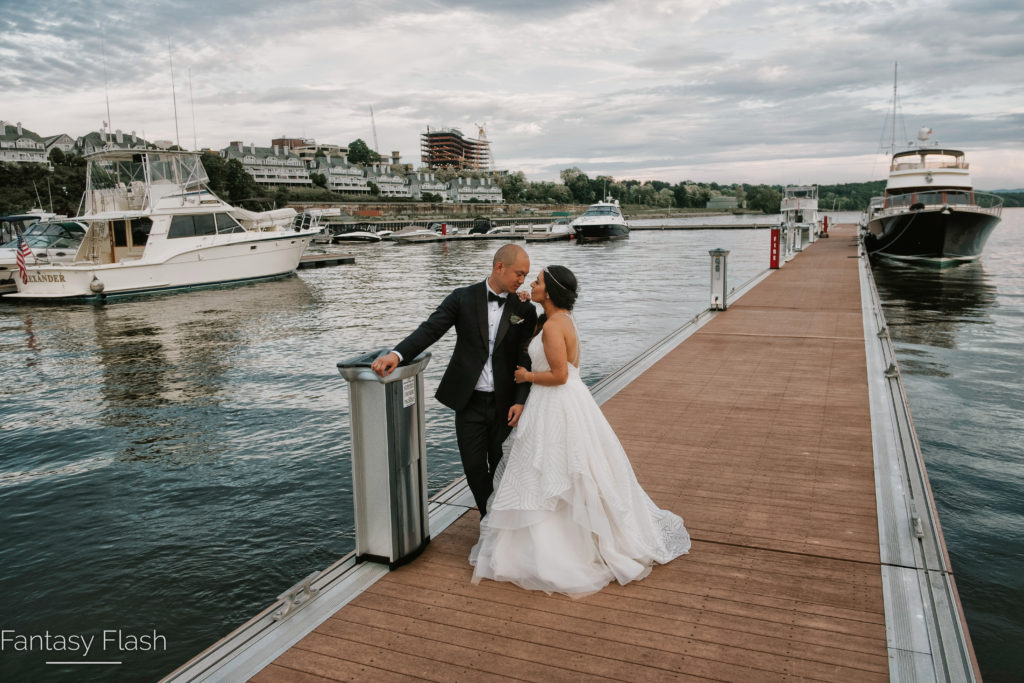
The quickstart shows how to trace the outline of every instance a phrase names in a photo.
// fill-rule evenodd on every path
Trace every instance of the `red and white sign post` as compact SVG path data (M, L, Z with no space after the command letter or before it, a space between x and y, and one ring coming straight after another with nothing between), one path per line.
M771 228L770 265L770 269L778 269L780 266L780 228Z

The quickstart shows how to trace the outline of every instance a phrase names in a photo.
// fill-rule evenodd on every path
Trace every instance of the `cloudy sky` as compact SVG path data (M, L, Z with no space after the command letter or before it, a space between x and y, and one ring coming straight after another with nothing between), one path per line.
M233 139L264 146L281 135L344 145L358 137L373 145L372 106L380 152L401 151L403 161L419 164L419 134L428 127L456 127L474 138L483 124L498 167L524 171L530 180L556 180L561 169L577 166L593 177L787 184L855 182L885 177L894 62L900 65L897 141L905 142L927 125L941 144L966 150L979 189L1024 188L1024 7L1019 0L863 0L790 1L731 0L205 0L103 0L0 0L0 117L45 135L63 132L76 136L99 128L107 116L107 97L113 127L158 139L176 139L169 60L172 56L181 144L220 149Z

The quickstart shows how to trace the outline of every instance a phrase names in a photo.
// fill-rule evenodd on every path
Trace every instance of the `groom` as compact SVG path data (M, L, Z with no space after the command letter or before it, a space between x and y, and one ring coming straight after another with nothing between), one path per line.
M436 392L436 399L455 411L456 436L466 477L481 515L486 514L486 502L491 493L494 470L502 456L501 446L521 415L530 384L514 384L514 372L517 365L531 368L527 348L538 317L533 304L519 301L516 291L522 286L530 267L528 254L518 245L506 244L495 253L490 276L484 281L454 290L418 328L390 352L376 359L370 367L380 376L387 376L405 359L411 360L455 326L457 336L455 349Z

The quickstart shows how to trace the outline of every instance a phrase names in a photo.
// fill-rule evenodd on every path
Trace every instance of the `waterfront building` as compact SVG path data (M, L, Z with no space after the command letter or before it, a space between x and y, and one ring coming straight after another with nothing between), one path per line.
M374 183L379 187L381 197L411 197L409 186L405 177L398 175L391 170L390 164L385 162L370 165L366 170L366 175L369 181Z
M287 144L283 146L257 147L253 142L246 146L241 141L232 141L228 147L220 151L220 155L228 160L233 159L239 160L258 185L287 186L311 186L312 183L306 166Z
M349 194L370 195L368 180L362 168L349 162L345 156L327 153L323 156L317 157L308 165L313 172L323 174L327 179L328 187L331 191Z
M449 183L447 194L449 201L456 203L462 203L474 200L483 203L502 203L503 199L502 191L492 177L483 177L481 178L455 178Z
M75 149L76 140L65 133L64 133L43 138L47 159L52 149L59 149L66 154L71 152Z
M410 196L415 199L421 200L424 193L429 193L441 197L444 202L448 197L448 184L442 181L438 180L433 172L424 170L420 170L406 175Z
M75 143L75 149L79 154L84 155L110 148L135 149L146 149L148 145L147 141L136 135L135 130L126 135L118 128L113 134L108 131L94 131L79 137Z
M0 120L0 162L48 163L45 144L42 138L34 132L24 128L20 122L13 124Z
M733 196L719 196L715 197L711 197L707 200L705 208L712 209L733 209L740 208L739 203L737 198Z

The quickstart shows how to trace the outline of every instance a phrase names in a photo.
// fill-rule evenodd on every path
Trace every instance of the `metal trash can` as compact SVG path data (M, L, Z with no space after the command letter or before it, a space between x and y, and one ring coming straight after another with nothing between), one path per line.
M392 568L412 560L423 550L429 541L423 373L432 354L424 352L411 361L400 365L387 377L381 378L370 369L372 361L391 350L382 349L354 357L336 364L340 373L349 383L352 432L352 473L356 531L356 561L373 561L387 564Z
M711 297L710 310L727 310L727 257L730 252L724 249L714 249L709 251L711 258Z

